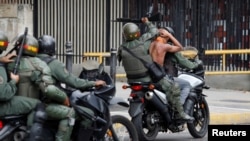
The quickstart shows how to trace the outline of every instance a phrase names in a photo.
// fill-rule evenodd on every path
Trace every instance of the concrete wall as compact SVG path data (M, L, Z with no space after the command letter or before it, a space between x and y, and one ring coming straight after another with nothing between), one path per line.
M23 5L11 4L0 4L0 30L6 33L9 38L9 42L10 41L16 36L24 33L25 27L28 27L28 34L33 35L33 11L31 6L27 4ZM11 45L10 43L9 45Z

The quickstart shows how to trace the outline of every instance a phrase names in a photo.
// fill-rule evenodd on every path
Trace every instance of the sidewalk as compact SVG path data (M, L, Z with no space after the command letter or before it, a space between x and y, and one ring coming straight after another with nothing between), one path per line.
M208 103L210 110L210 124L250 124L250 92L246 91L229 90L225 89L219 89L211 88L208 90L204 90L204 95L205 93L208 97L206 99Z
M204 90L203 94L207 95L206 99L209 106L210 114L210 124L250 124L250 92L222 89L211 88L207 90ZM122 89L122 85L126 85L126 82L118 81L116 81L116 87L117 91L116 96L119 97L126 99L128 98L130 91L129 89L126 90Z

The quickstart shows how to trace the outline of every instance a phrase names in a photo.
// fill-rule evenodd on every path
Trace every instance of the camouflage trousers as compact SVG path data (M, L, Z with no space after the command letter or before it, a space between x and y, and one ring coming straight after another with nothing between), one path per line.
M175 81L171 78L167 76L166 76L158 82L161 86L166 95L167 98L171 105L173 105L176 109L176 110L180 111L179 110L183 109L180 99L180 88L178 84L179 83L173 82Z
M31 98L22 96L14 96L13 98L8 101L4 102L1 102L0 105L1 110L0 111L0 116L17 115L24 114L28 114L28 118L27 125L30 126L33 122L33 116L34 112L33 111L38 103L40 103L40 101L36 99Z

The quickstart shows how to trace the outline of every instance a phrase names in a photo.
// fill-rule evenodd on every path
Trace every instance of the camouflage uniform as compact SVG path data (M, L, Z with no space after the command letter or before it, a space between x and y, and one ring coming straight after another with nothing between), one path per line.
M0 102L0 108L1 108L0 112L0 116L21 115L19 114L29 114L28 119L28 125L31 126L33 118L33 110L40 101L36 99L26 97L22 96L15 96L17 90L16 83L14 80L9 80L11 81L7 82L7 75L6 70L4 66L4 64L0 63Z
M193 62L184 57L180 52L176 52L178 53L168 53L165 55L164 64L165 69L168 75L172 76L173 77L175 82L179 84L181 92L181 96L180 97L182 105L183 103L184 105L185 101L189 94L192 88L189 82L183 79L178 78L178 73L177 66L182 68L191 69L197 68L199 65L199 63L195 62Z
M46 105L46 109L45 109L49 119L54 120L59 120L59 125L58 130L56 134L56 141L69 141L71 133L72 133L73 125L70 125L69 122L72 118L75 118L75 111L71 108L63 105L68 98L65 92L62 91L58 88L54 86L55 82L51 76L51 72L47 64L38 58L33 56L37 54L38 48L38 44L37 40L33 37L29 35L25 42L22 58L21 56L20 64L18 70L20 78L20 82L18 84L18 95L28 96L26 97L40 98ZM14 63L8 63L8 71L12 71L15 65ZM22 41L22 37L20 37L15 46L17 46L17 53L18 51L18 47Z
M37 56L39 58L45 62L46 62L49 67L51 71L51 74L54 79L55 80L57 85L61 85L61 83L63 83L72 88L80 89L82 91L95 86L95 81L90 81L82 79L81 79L77 77L71 73L69 73L64 64L55 58L54 57L56 49L55 45L55 41L54 38L48 35L44 35L38 38L39 47L39 50ZM88 140L92 134L93 130L91 129L92 125L92 120L91 120L87 118L76 118L80 120L82 125L81 134L86 138L84 139ZM82 109L86 112L91 115L94 115L94 113L91 109L81 106Z
M148 29L150 30L141 36L137 36L140 35L134 31L133 31L131 35L127 35L126 42L121 45L118 50L118 59L120 62L121 60L124 67L126 74L126 75L128 82L150 82L152 81L150 77L147 72L147 68L145 68L141 61L135 58L129 53L121 48L126 47L129 49L138 56L148 62L152 62L152 59L148 51L151 43L154 38L158 35L158 31L157 27L150 22L149 21L145 23L147 24ZM179 112L181 117L179 118L184 118L188 119L190 117L184 113L183 108L180 102L180 91L179 87L174 81L167 76L161 79L158 83L160 84L168 99L174 108ZM134 27L133 23L127 23L127 25L131 24L133 28L131 29L136 29L136 27ZM124 24L123 30L127 30L125 25ZM134 36L134 38L129 39L129 38Z
M57 81L56 84L64 83L65 84L70 87L82 90L86 90L86 88L94 87L95 86L95 82L82 79L79 78L68 72L68 71L63 63L49 55L45 54L38 54L37 57L46 62L47 58L48 60L52 59L51 60L48 64L51 70L51 74L53 78ZM91 121L88 119L84 119L82 122L82 124L84 124L86 128L90 127L92 125L92 121ZM81 107L87 112L92 115L94 115L94 112L91 110L85 107ZM46 57L46 61L45 59Z
M9 80L8 82L8 78L6 70L6 64L2 63L0 63L0 108L1 108L0 112L0 116L7 116L25 114L29 114L28 117L28 123L26 123L30 126L33 120L33 110L40 101L36 99L20 96L16 96L17 89L15 80ZM5 36L3 32L0 32L0 53L7 48L8 40L7 36Z

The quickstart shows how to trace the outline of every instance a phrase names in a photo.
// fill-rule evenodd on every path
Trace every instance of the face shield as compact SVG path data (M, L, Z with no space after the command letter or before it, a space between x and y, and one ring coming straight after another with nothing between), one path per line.
M13 39L10 40L7 48L0 56L6 56L7 54L14 53L16 54L15 46L16 47L15 45L17 41L23 34L19 33L21 34L16 35Z

